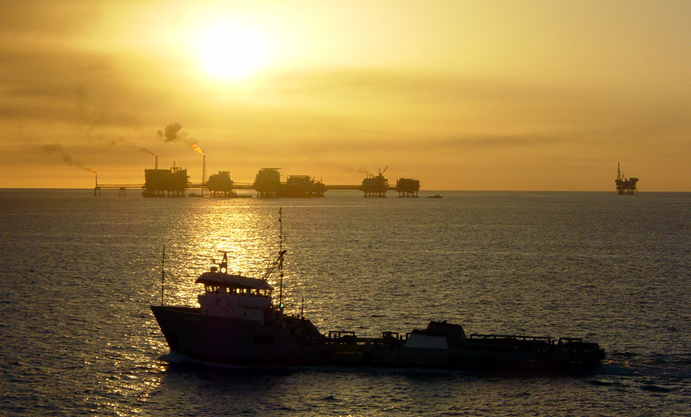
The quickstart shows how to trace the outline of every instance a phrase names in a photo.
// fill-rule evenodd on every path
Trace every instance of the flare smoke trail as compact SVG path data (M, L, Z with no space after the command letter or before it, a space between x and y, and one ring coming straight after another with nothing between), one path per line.
M69 165L74 166L80 169L91 172L95 173L95 172L80 162L76 160L66 153L59 144L53 144L51 145L43 145L42 148L43 152L51 156L59 157L62 161Z
M109 145L114 147L119 146L132 147L137 149L142 152L148 153L154 156L158 156L155 153L148 149L144 147L140 146L135 143L131 141L126 140L122 138L117 138L119 139L110 140L108 143Z

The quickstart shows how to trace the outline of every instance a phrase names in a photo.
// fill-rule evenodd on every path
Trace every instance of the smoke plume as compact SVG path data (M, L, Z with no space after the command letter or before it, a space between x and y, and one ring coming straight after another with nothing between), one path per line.
M118 146L131 147L135 148L142 152L148 153L154 156L157 156L154 152L131 141L126 140L122 138L119 138L111 140L108 143L109 145L114 147Z
M159 130L157 133L159 137L164 138L165 142L174 142L182 138L181 135L178 134L183 126L176 122L175 123L171 123L166 126L163 130Z
M158 130L157 133L160 138L163 138L165 143L176 142L181 142L185 144L195 151L203 155L205 154L197 144L195 138L189 136L186 132L182 131L182 125L176 122L170 123L162 130Z
M67 164L89 172L95 173L95 172L80 162L73 158L63 150L60 144L47 144L42 146L43 152L51 156L60 158L63 162Z

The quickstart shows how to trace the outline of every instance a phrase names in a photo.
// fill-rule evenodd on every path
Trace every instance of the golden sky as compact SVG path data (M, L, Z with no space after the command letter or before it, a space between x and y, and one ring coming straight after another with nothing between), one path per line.
M365 175L389 167L386 174L392 184L400 177L417 177L423 189L613 191L618 161L627 175L639 177L640 191L690 191L691 179L691 3L687 0L583 0L575 1L453 0L171 1L131 0L110 2L91 0L34 1L4 0L0 6L0 187L92 188L95 170L101 183L144 183L143 169L152 168L157 153L160 167L185 166L193 181L201 180L202 156L190 147L195 144L206 154L207 172L229 171L236 182L252 182L259 167L281 167L283 175L309 174L329 184L359 184Z

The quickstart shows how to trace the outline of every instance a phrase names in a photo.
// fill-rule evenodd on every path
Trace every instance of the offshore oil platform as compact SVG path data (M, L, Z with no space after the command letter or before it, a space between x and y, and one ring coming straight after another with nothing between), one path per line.
M156 155L155 169L145 169L145 184L140 188L143 188L142 195L145 197L185 197L186 190L192 188L197 188L201 189L201 195L192 193L188 196L197 197L203 197L205 194L211 197L223 197L227 198L238 197L248 197L236 194L234 190L234 182L231 180L229 171L221 171L212 175L206 180L206 167L205 156L203 160L202 182L198 184L191 183L187 174L187 169L174 166L169 169L158 169L158 158Z
M290 175L284 183L280 181L280 168L262 168L256 175L253 187L257 192L260 198L292 197L297 198L323 197L327 189L325 185L320 181L316 181L314 178L307 175Z
M362 180L362 184L359 189L359 190L364 192L364 197L379 197L381 198L386 196L386 192L390 189L388 181L383 175L388 168L388 165L382 172L380 169L378 175L375 176L369 173L366 178Z
M144 189L142 193L143 197L184 197L186 189L188 188L189 177L186 169L174 166L169 169L158 169L158 158L156 157L155 169L145 169L145 180Z
M231 179L229 171L221 171L206 178L206 161L203 157L202 180L199 184L191 182L186 168L179 167L174 163L170 169L158 169L158 158L155 154L155 168L145 170L145 181L144 185L132 184L99 184L97 175L95 179L94 196L100 196L103 188L119 189L119 196L126 197L126 189L141 189L143 197L205 197L228 198L251 198L251 194L239 194L234 190L256 190L258 198L276 198L280 197L299 198L324 197L326 190L358 190L363 192L365 197L385 197L387 191L394 190L398 192L399 196L417 198L420 187L420 181L412 178L401 178L397 180L395 188L389 185L388 179L384 177L387 167L376 175L368 174L360 185L327 185L308 175L290 175L282 183L280 168L260 168L253 183L236 183ZM194 193L185 194L190 189L201 189L201 194Z
M368 198L375 197L381 198L386 197L386 192L389 190L394 190L398 192L400 197L408 197L417 198L420 187L420 181L412 178L402 178L398 179L395 187L389 186L388 179L384 177L384 174L388 168L388 166L382 171L381 169L377 175L368 174L366 178L363 180L359 190L364 192L364 197Z
M400 178L397 182L395 189L399 194L399 197L407 197L418 198L418 192L420 188L420 181L416 179L408 178Z
M615 181L617 193L620 195L633 195L637 188L636 186L639 179L634 177L628 178L623 173L620 168L620 164L618 164L617 177Z
M210 197L235 198L241 197L234 190L234 182L230 177L230 171L219 171L219 172L210 176L206 182L203 182L204 187L202 187L202 197L204 188L207 190ZM242 195L243 197L252 197L248 195Z

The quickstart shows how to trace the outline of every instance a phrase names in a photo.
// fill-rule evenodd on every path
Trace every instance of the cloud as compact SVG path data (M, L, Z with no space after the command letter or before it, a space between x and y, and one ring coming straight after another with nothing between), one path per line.
M460 77L449 75L439 75L393 70L360 68L354 69L309 71L281 74L272 81L272 86L277 94L284 94L294 98L301 96L341 100L350 99L371 99L398 100L403 99L412 101L419 105L434 103L444 104L462 102L471 102L476 103L492 101L530 101L538 98L542 100L562 99L566 92L532 85L480 77Z
M2 5L2 13L0 13L0 33L9 35L20 41L24 38L66 36L72 36L83 31L90 25L97 23L99 16L95 3L65 0L58 3L48 0L33 0L31 1L4 1Z
M58 123L70 122L81 125L107 125L132 126L139 123L138 104L132 101L128 89L113 69L113 61L104 54L63 50L36 49L24 51L4 50L0 47L0 84L4 87L0 99L0 118L18 122L24 121L31 122L44 121Z
M527 134L523 135L496 135L459 137L448 139L431 140L425 143L432 147L437 146L441 148L466 149L499 149L518 148L541 147L563 143L573 140L558 136L545 136L534 134Z

